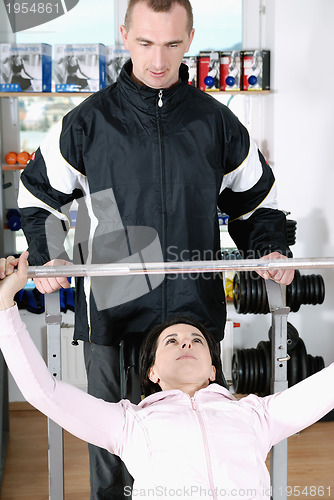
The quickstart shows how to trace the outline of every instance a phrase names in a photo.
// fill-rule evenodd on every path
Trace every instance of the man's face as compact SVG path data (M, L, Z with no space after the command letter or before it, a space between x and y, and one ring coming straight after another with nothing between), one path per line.
M188 52L194 33L194 29L188 34L188 22L186 10L176 3L169 12L155 12L148 7L145 2L139 2L133 9L131 22L127 33L125 26L121 26L121 32L125 48L130 51L133 67L132 78L138 83L157 89L169 88L179 81L179 68L185 52Z

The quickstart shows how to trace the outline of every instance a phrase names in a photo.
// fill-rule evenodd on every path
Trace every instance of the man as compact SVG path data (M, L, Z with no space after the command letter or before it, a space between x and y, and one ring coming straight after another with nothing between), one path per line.
M19 199L24 230L28 239L31 265L40 265L64 254L53 230L44 230L46 218L66 221L65 208L75 199L83 200L86 238L80 233L77 248L81 261L98 263L139 259L159 241L159 249L153 255L166 261L220 258L220 248L217 206L230 216L229 230L240 250L250 257L268 256L285 258L289 251L285 235L285 215L276 209L274 178L272 172L245 129L230 111L210 96L188 85L187 67L180 64L191 43L194 35L191 5L188 0L130 0L121 32L125 48L130 51L131 60L125 64L117 83L96 93L64 117L61 124L51 131L22 175ZM217 341L222 340L226 314L222 279L220 275L209 274L200 276L168 275L161 281L147 280L145 289L143 282L112 279L107 285L99 283L92 291L90 279L76 281L75 339L83 340L89 393L113 402L120 398L119 343L138 346L145 331L175 313L188 314L200 319L213 333ZM91 499L122 498L122 486L118 486L118 461L101 450L90 446ZM39 290L47 293L69 284L64 278L34 280ZM293 279L293 271L271 271L271 278L286 285ZM134 403L140 397L138 392L130 396ZM261 274L269 278L267 271Z

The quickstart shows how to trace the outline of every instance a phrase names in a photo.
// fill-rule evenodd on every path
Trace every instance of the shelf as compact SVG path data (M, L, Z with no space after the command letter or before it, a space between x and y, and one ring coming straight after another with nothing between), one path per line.
M0 92L0 97L85 97L89 96L93 93L91 92Z
M23 170L26 166L27 165L17 164L10 165L8 164L2 164L1 169L4 171L12 171Z
M205 93L212 95L217 95L215 94L222 95L265 95L270 94L271 90L251 90L247 91L205 91Z
M62 97L87 97L93 94L90 92L0 92L0 97ZM231 95L266 95L270 93L270 90L251 90L247 91L206 91L207 94L217 95L222 95L226 94Z

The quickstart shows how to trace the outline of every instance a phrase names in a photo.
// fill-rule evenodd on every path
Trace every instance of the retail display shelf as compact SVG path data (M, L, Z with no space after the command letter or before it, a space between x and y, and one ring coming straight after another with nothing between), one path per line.
M0 92L0 97L86 97L92 94L91 92ZM249 95L247 96L256 95L265 95L270 93L270 90L252 90L250 91L217 91L207 92L208 94L213 95L219 94L238 95Z
M11 171L22 170L24 169L26 165L18 164L11 164L13 165L6 164L2 164L1 168L4 172L4 170Z
M0 92L0 98L3 97L83 97L83 98L91 95L93 93L89 92Z

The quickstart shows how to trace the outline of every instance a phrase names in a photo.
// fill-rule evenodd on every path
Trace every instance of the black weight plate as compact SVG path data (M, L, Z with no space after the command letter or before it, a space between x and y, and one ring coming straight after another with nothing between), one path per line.
M314 289L314 302L311 303L314 305L315 305L319 303L320 291L320 286L319 282L318 275L314 275L314 281L313 279Z
M241 359L240 350L236 350L233 355L232 360L232 380L234 389L236 393L241 393L241 389L242 383L244 376L244 366Z
M261 295L261 307L259 313L263 314L267 314L269 311L269 306L267 297L267 293L264 279L260 277L259 282L260 280L262 292Z
M253 313L256 314L257 314L260 306L261 300L261 290L259 289L258 282L258 276L256 273L252 273L254 274L253 277L254 285L256 289L255 295L256 297L256 301L254 302Z
M250 303L249 311L250 313L254 313L257 303L257 286L256 281L254 278L254 273L250 271L249 276L251 288L251 292Z
M304 304L307 302L308 298L308 282L305 275L302 275L301 277L302 295L302 303Z
M232 373L232 381L235 392L238 393L239 389L239 383L240 379L239 372L239 368L238 351L235 351L232 357L231 371Z
M250 351L250 349L246 349L244 350L245 360L245 367L247 375L247 377L245 381L244 393L249 394L251 389L252 375L252 357Z
M316 371L319 371L326 367L325 366L324 359L320 356L316 356L315 359L316 367Z
M322 304L324 300L325 296L325 283L323 278L321 275L317 275L320 290L318 304Z
M314 292L316 297L315 297L317 301L316 304L322 304L324 300L324 286L321 285L321 281L323 284L323 279L321 275L320 274L316 274L315 276L314 274L314 287L315 291Z
M308 375L308 366L307 353L304 342L300 337L299 339L296 348L298 359L298 381L304 380Z
M313 367L314 373L315 373L321 370L322 368L319 364L319 358L321 357L317 356L313 356L315 357L311 356L313 357Z
M265 313L266 314L270 312L269 303L267 293L266 287L264 282L263 281L263 285L265 289L265 298L266 302Z
M300 308L301 303L300 303L298 294L297 289L297 281L296 281L294 286L295 288L294 301L293 299L292 311L297 313Z
M245 274L246 273L242 272L240 274L240 288L241 298L240 313L244 314L247 313L246 308L246 283Z
M246 366L245 351L244 349L240 349L239 352L239 362L240 364L243 368L243 374L239 384L239 391L237 391L241 394L244 394L245 392L245 388L247 384Z
M295 270L296 289L296 296L295 301L296 299L296 305L297 309L294 311L296 312L298 311L302 303L302 294L303 296L301 281L301 276L299 270Z
M295 270L295 293L294 308L294 312L297 312L299 309L301 305L301 281L300 272L297 270Z
M265 375L266 371L265 362L265 354L263 350L259 349L257 349L259 368L259 373L257 381L257 386L256 393L257 393L261 394L265 387Z
M271 372L271 344L268 340L266 343L265 341L266 357L266 368L267 366L266 381L265 394L268 395L270 394L270 390Z
M288 293L289 298L289 302L287 302L287 304L290 308L291 311L294 312L295 305L296 289L296 284L295 277L289 286L288 284L289 291L289 295Z
M251 361L250 370L250 376L249 393L254 393L255 391L255 382L257 366L256 362L257 358L257 353L256 349L252 348L249 351Z
M292 219L287 219L286 222L287 226L287 230L288 232L291 231L295 232L296 227L297 225L297 221Z
M308 362L308 376L310 376L314 374L316 370L315 369L315 364L314 359L312 355L308 354L307 356Z
M258 391L258 387L260 374L260 370L259 353L257 349L253 349L254 361L254 374L253 387L252 391L253 393L257 393Z
M258 274L256 278L257 294L257 301L256 306L254 312L256 314L260 313L262 305L262 286L261 279L259 275Z
M269 394L270 392L271 365L271 353L270 342L268 341L260 341L257 347L258 349L263 351L264 355L264 371L263 382L261 385L261 392L259 392L260 396L265 396Z
M240 277L239 273L235 273L234 277L233 278L233 299L234 307L239 314L240 310L241 293L240 288Z
M299 336L299 334L296 328L289 322L287 322L287 350L289 351L295 348L298 342ZM271 342L272 336L272 327L270 327L268 331L268 337Z
M243 352L244 356L245 368L245 374L244 381L243 392L244 394L248 394L249 392L249 387L250 367L250 360L248 352L248 349L244 349Z
M315 295L314 279L315 275L309 275L309 282L310 290L309 299L307 303L309 304L313 304Z
M290 358L287 365L288 381L288 386L290 387L294 385L298 382L298 359L297 355L296 348L289 352Z
M266 356L263 344L264 344L264 341L260 341L257 346L257 348L259 356L260 371L259 388L258 393L262 396L266 386L266 375L267 371L266 360Z
M291 302L291 284L286 286L286 303L288 307Z
M305 283L305 293L304 304L308 304L310 301L311 293L310 282L309 275L305 275L304 277Z
M288 341L287 346L287 350L289 351L295 348L298 342L299 336L299 334L296 328L289 322L287 322L287 339Z
M245 313L249 313L250 312L251 296L252 291L251 287L250 276L249 272L246 272L245 275L246 294L245 302Z

